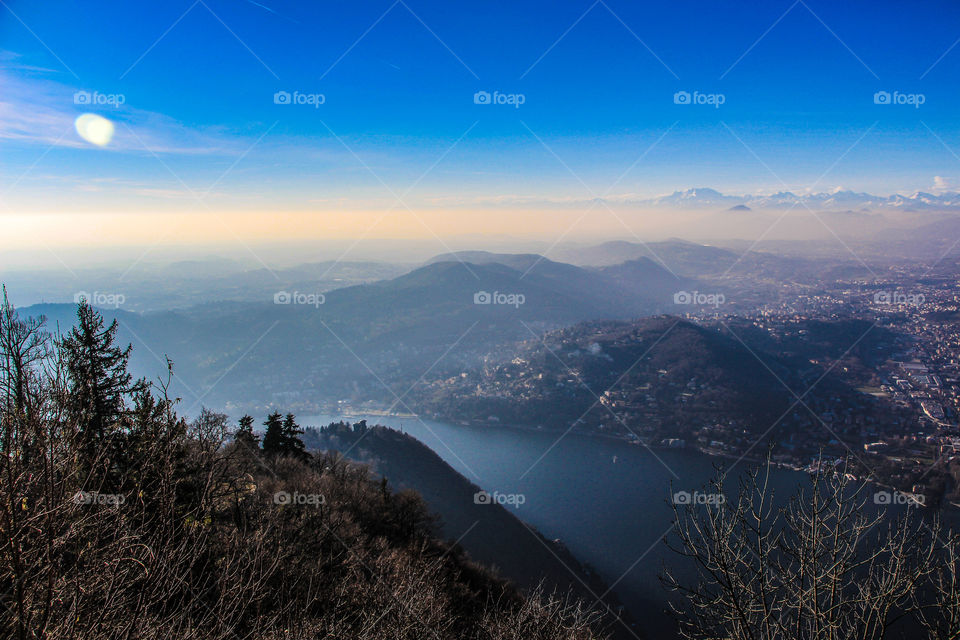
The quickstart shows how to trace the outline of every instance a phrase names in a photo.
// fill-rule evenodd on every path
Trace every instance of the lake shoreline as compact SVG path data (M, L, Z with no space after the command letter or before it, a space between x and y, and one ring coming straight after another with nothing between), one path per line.
M499 429L546 434L574 435L594 439L599 439L622 443L652 450L664 450L694 452L713 458L722 458L757 464L765 463L765 458L741 456L731 453L693 446L675 447L646 443L623 436L571 429L564 431L543 428L536 426L512 423L468 422L443 416L425 416L409 413L392 413L372 410L361 412L352 416L344 415L339 419L347 421L381 417L422 420L427 419L446 423L457 427L475 429ZM804 471L802 467L778 462L772 462L773 467L794 471Z
M675 451L690 452L713 458L733 460L735 465L744 462L751 464L764 464L766 460L760 457L753 457L694 446L674 447L645 443L639 440L617 435L570 429L564 431L548 429L531 425L508 423L468 422L441 416L425 416L409 413L392 413L384 411L364 412L353 417L343 416L343 420L385 417L416 420L422 422L424 418L449 424L456 427L479 430L496 429L543 434L559 434L557 441L569 435L574 435L587 438L621 443L650 450L655 455L654 451ZM770 461L773 468L796 472L812 473L812 469L789 463ZM904 493L887 484L880 480L857 479L881 489L885 489L898 493ZM960 504L945 501L940 504L941 508L948 506L960 509ZM923 502L915 502L919 507L928 508ZM915 494L905 493L908 498L915 499Z

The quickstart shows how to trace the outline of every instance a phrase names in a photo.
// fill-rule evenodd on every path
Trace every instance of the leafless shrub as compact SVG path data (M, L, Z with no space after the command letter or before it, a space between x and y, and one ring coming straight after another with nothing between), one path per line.
M668 540L669 547L695 565L698 579L685 581L669 570L662 576L665 586L683 597L673 605L685 638L761 639L788 638L812 639L905 637L956 638L958 629L956 539L942 530L938 519L926 519L913 512L898 518L867 508L868 485L854 485L843 473L825 472L816 475L809 490L802 490L784 508L773 505L769 465L753 470L740 479L737 499L710 505L674 504L675 537ZM711 482L711 492L724 493L724 476Z

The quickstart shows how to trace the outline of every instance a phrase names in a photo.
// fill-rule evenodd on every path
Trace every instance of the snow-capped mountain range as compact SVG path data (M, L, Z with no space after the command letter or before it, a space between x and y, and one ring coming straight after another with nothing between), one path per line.
M766 195L727 195L710 188L693 188L683 191L676 191L669 195L642 201L647 205L661 207L696 208L736 208L742 211L745 207L751 209L777 209L790 208L843 211L879 211L888 210L911 211L960 211L960 193L952 192L937 194L918 192L911 195L896 194L888 196L882 196L847 190L807 194L797 194L787 191Z

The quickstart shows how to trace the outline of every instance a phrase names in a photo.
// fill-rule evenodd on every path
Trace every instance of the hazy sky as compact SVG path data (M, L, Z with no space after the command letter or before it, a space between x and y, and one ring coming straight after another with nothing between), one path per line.
M172 242L324 236L428 237L473 232L556 234L578 220L574 235L638 223L636 211L598 210L580 221L579 203L601 195L648 197L701 185L732 193L849 189L885 194L951 188L960 173L960 124L955 114L960 98L960 6L955 2L816 1L536 2L189 0L153 3L4 0L0 7L0 182L1 247L146 242L167 238ZM74 120L88 112L112 121L115 133L102 148L80 138Z

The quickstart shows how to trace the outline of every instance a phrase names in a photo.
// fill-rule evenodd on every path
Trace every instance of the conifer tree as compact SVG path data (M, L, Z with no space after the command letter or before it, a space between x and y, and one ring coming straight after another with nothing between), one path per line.
M296 422L294 414L289 413L284 417L277 411L268 416L267 420L264 424L266 428L263 439L262 449L266 454L291 456L301 460L308 460L309 456L300 437L304 432Z
M262 445L263 451L268 454L279 455L284 452L283 425L283 420L282 415L278 412L271 413L263 424L266 428L263 438Z
M235 440L247 449L251 451L257 451L260 447L260 438L253 431L253 419L250 415L245 415L238 420L238 428L234 435Z
M300 437L304 432L296 422L294 414L288 413L284 419L282 431L282 438L284 453L303 460L309 458L304 445Z
M124 396L143 390L147 385L144 380L133 381L127 369L132 345L122 348L116 345L117 320L105 327L102 315L82 299L78 308L78 324L59 342L64 354L69 386L70 409L77 423L81 440L89 451L101 444L118 430L118 423L125 410Z

